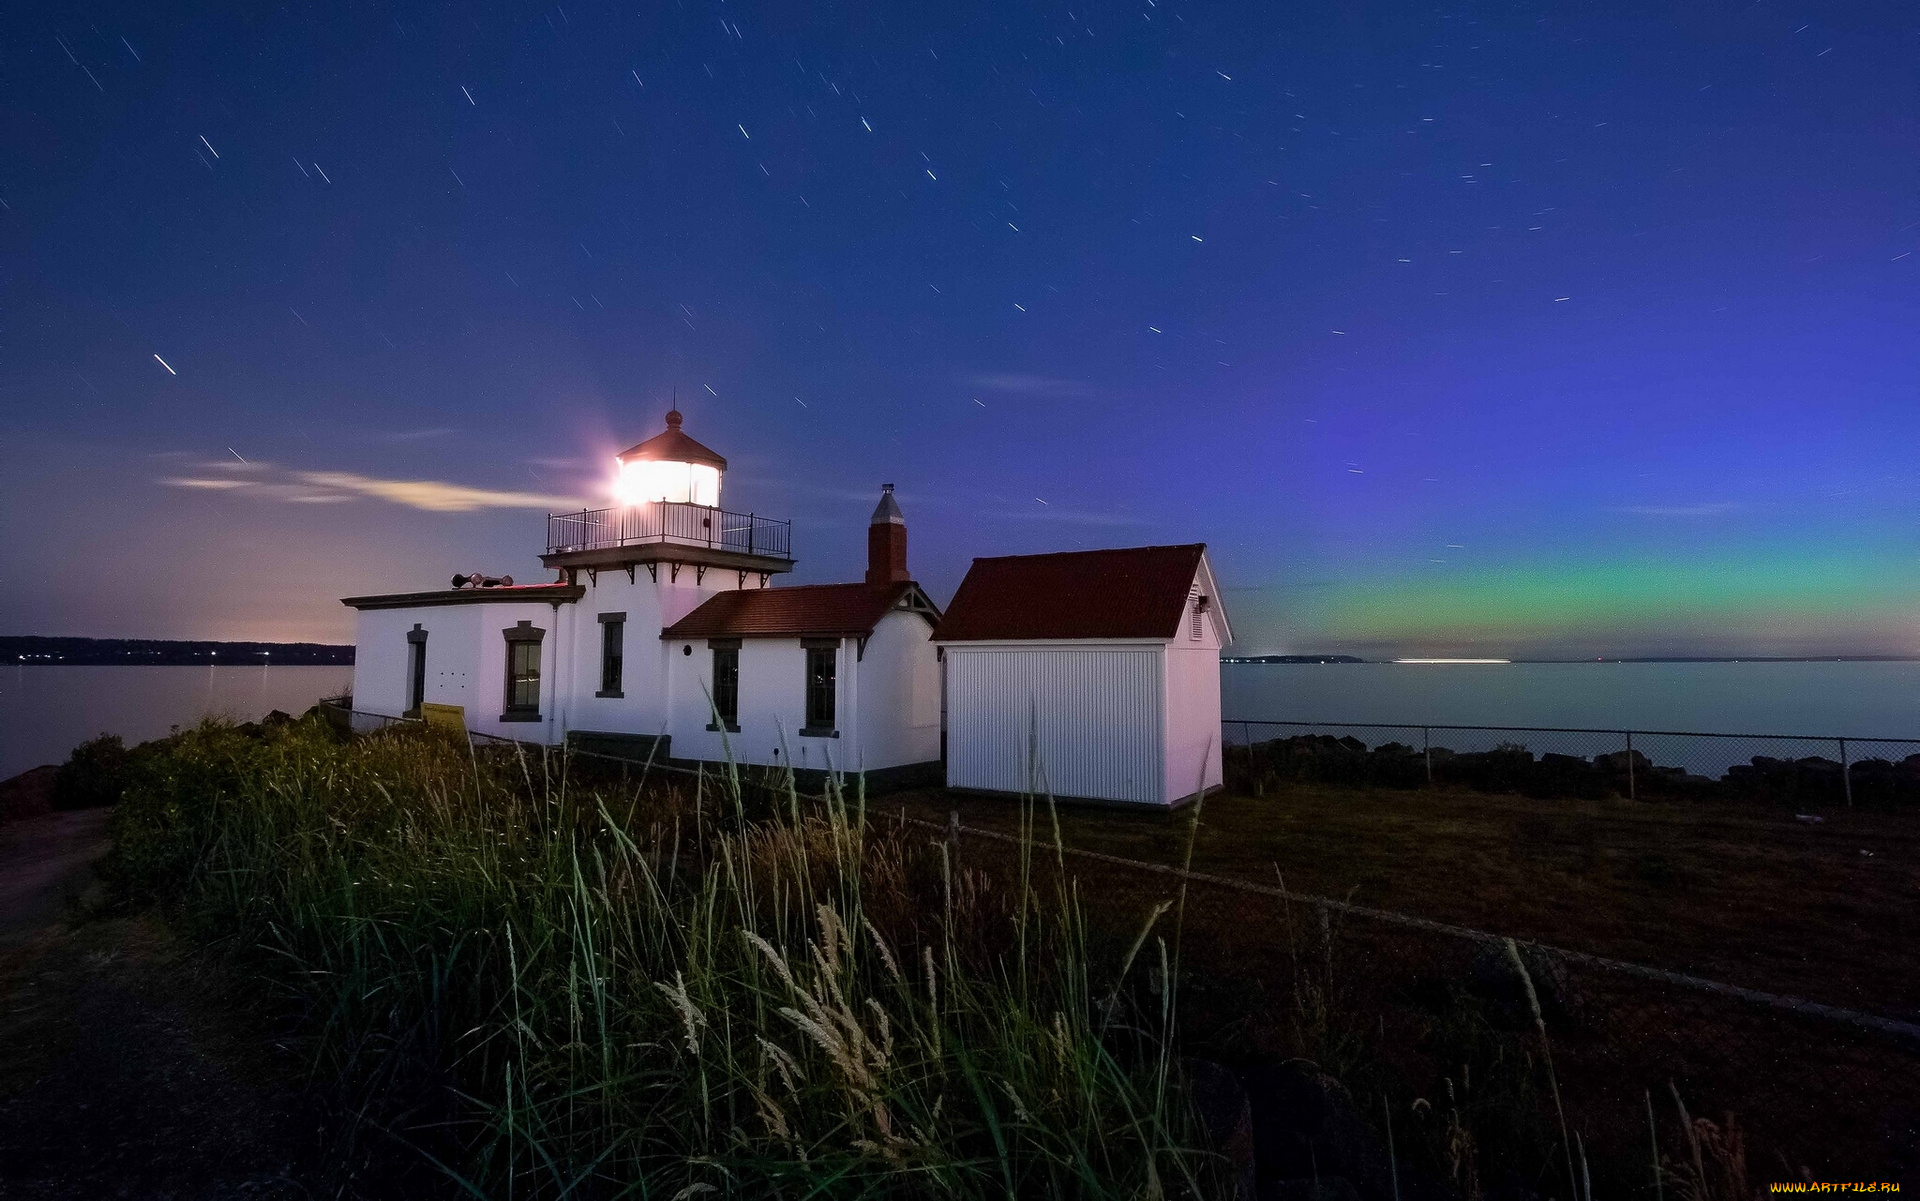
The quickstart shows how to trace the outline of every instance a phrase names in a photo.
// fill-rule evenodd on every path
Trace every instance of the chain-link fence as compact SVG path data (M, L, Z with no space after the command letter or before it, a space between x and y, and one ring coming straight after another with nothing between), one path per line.
M424 724L419 718L397 717L358 710L351 707L351 696L321 698L315 707L329 723L342 732L368 733L390 728L411 726L418 727Z
M1274 779L1298 779L1407 788L1444 784L1542 797L1716 798L1764 800L1805 806L1914 804L1920 801L1920 739L1901 739L1556 728L1306 722L1230 719L1222 724L1228 767L1240 785L1258 790Z
M1662 1159L1664 1189L1712 1197L1750 1195L1768 1180L1900 1179L1920 1171L1920 1012L1909 1020L1812 1002L1565 949L1469 929L1261 884L1103 854L1067 844L1063 854L1079 896L1097 897L1104 918L1123 925L1177 896L1179 932L1159 927L1182 954L1182 1000L1195 1051L1234 1061L1306 1064L1329 1075L1378 1133L1390 1112L1413 1168L1441 1178L1460 1195L1564 1196L1566 1180L1557 1105L1593 1179L1577 1195L1662 1196L1652 1162ZM955 864L1013 880L1019 871L1019 838L1004 830L921 822L955 847ZM1703 1166L1690 1163L1687 1134L1704 1117L1714 1129ZM1743 1192L1715 1192L1737 1168L1751 1186ZM1044 838L1033 843L1032 863L1051 865L1053 848Z

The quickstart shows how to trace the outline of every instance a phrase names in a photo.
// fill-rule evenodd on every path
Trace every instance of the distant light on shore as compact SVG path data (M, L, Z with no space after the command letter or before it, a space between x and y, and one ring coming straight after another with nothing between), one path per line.
M1509 664L1511 660L1500 658L1443 658L1418 657L1414 658L1400 658L1392 661L1399 664Z

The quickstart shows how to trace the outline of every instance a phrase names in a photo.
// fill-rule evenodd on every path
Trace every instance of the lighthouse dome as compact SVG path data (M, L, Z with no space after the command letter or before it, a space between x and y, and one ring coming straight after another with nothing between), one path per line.
M666 415L667 430L616 455L618 470L615 486L616 498L623 504L631 505L660 501L695 504L710 507L719 506L721 477L727 465L726 459L681 431L683 416L676 408Z

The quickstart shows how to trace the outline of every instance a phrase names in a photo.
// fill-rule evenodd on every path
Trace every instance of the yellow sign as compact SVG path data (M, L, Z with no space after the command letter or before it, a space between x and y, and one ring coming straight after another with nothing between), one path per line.
M465 734L464 706L433 703L423 703L420 707L421 716L430 728L444 729L459 733Z

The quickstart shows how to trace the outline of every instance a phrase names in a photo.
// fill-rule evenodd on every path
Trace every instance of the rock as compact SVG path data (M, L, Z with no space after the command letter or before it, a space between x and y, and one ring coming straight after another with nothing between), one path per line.
M1541 766L1561 771L1581 771L1589 768L1591 764L1583 757L1566 755L1552 752L1542 753L1540 760Z
M1252 1112L1247 1093L1233 1072L1218 1063L1198 1058L1182 1059L1182 1066L1192 1102L1206 1131L1211 1149L1225 1157L1232 1182L1232 1201L1255 1201L1255 1163Z
M1595 766L1608 771L1624 773L1628 770L1629 759L1635 772L1646 772L1651 766L1651 762L1646 755L1637 750L1630 751L1624 750L1595 755L1593 761Z

